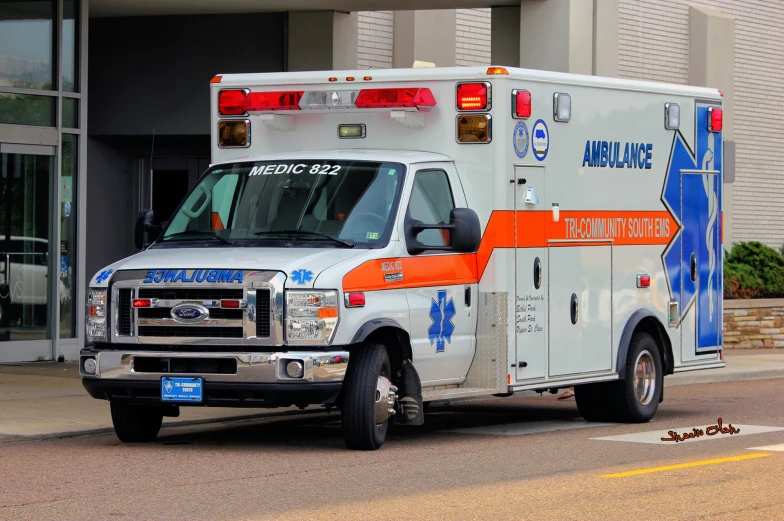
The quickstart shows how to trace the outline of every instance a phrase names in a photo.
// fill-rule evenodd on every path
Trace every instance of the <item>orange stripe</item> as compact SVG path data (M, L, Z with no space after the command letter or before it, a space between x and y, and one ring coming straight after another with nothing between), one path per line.
M345 275L343 281L343 291L367 291L476 283L480 280L494 250L498 248L531 248L606 245L611 239L613 245L667 245L678 230L676 223L667 211L562 211L558 222L552 221L552 211L495 211L491 214L478 250L476 254L460 254L430 255L406 258L378 259L367 261ZM403 280L387 282L385 276L394 273L403 273ZM397 262L401 263L400 267L394 266Z

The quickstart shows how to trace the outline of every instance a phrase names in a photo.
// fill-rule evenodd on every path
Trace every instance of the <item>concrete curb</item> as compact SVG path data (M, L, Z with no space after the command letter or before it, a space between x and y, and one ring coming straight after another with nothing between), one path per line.
M732 373L700 374L706 371L699 371L679 373L664 377L664 383L665 387L672 386L701 384L722 383L740 381L745 381L762 380L784 378L784 370L780 369L768 369L770 370L751 371L743 373Z
M208 424L217 424L269 418L292 416L320 413L325 412L325 409L304 409L306 410L285 411L274 413L262 413L222 418L213 418L207 419L174 421L162 424L161 431L179 427ZM68 431L57 433L53 433L30 435L0 435L0 444L13 442L26 441L38 441L52 439L62 439L109 434L115 433L113 427L104 427L102 428L81 430L77 431Z

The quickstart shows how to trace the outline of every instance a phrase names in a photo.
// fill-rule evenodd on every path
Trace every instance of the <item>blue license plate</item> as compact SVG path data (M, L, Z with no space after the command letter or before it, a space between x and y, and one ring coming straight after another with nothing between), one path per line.
M161 386L161 398L163 401L182 402L194 402L198 403L202 402L203 396L203 378L185 377L162 377Z

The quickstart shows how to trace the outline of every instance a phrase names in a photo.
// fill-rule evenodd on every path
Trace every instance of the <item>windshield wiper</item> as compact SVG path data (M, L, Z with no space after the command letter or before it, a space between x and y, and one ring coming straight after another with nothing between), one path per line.
M164 236L163 239L164 241L169 238L174 237L189 235L197 235L214 238L226 244L231 245L236 244L226 238L219 235L214 231L200 230L191 230L189 231L184 231L171 234Z
M328 235L323 233L312 231L296 229L290 229L286 230L265 231L253 233L257 236L264 235L291 234L300 235L305 234L324 238L343 245L348 248L352 248L356 245L352 242L351 242Z

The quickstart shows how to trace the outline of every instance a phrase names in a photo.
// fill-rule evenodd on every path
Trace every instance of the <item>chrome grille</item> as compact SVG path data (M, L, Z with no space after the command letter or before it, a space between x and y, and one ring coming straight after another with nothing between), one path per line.
M243 289L211 288L170 287L152 288L147 288L143 287L138 290L138 298L151 299L155 298L161 300L181 300L194 301L217 300L235 300L243 298Z
M119 335L128 336L132 335L132 289L128 288L126 289L121 289L118 291L117 314L117 321L118 319L117 330Z
M271 331L270 325L271 317L271 305L270 290L257 290L256 330L256 338L269 338Z
M223 346L245 346L252 351L258 347L283 344L283 291L286 275L276 271L244 271L241 283L220 282L216 283L144 283L148 275L148 270L119 271L113 279L110 289L113 312L111 317L112 343L137 345L139 349L156 349L163 345L193 349L201 346L208 351ZM193 304L201 307L209 314L199 321L191 323L172 317L172 309L183 304ZM240 308L221 308L221 300L239 300ZM149 307L133 308L133 299L150 299ZM186 277L192 278L193 270L187 270Z

